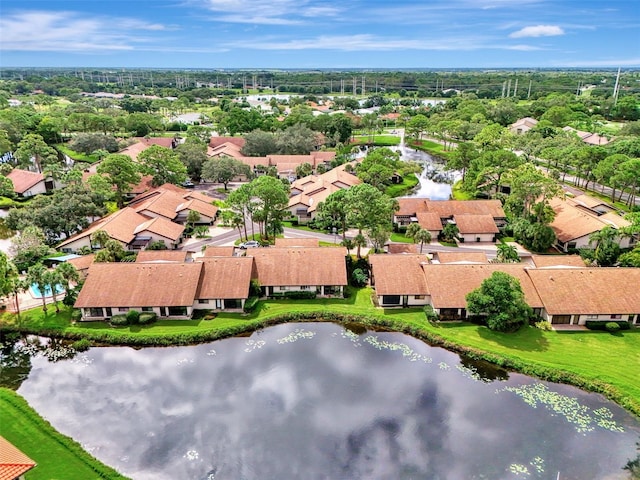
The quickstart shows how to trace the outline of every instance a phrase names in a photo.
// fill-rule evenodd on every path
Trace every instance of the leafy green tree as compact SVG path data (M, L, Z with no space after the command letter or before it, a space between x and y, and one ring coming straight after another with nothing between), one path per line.
M276 142L276 137L271 133L260 130L254 130L244 135L245 143L241 150L243 155L254 157L264 157L268 155L277 153L278 149Z
M240 219L244 232L245 239L248 239L247 228L246 224L251 217L253 211L254 205L251 200L252 196L250 184L244 184L232 191L227 198L226 203L229 207Z
M14 186L12 180L3 175L0 175L0 196L8 197L10 198L15 196Z
M441 232L441 236L443 241L448 242L455 242L456 239L459 238L459 230L456 224L450 223L446 223L443 228Z
M207 155L207 145L188 137L185 142L178 145L174 150L180 160L185 166L187 170L187 173L191 180L198 181L202 178L201 174L203 165L209 158Z
M612 190L611 200L615 202L615 196L618 182L614 181L619 165L629 160L628 156L621 154L614 154L608 156L599 162L593 171L595 179L602 185L602 189L601 193L604 193L605 184L610 186Z
M621 254L618 258L618 265L625 267L640 267L640 247L637 247L632 250L628 252Z
M540 216L544 213L545 209L536 205L541 204L548 206L551 199L560 195L562 191L560 185L556 180L542 172L531 163L524 163L504 173L501 182L510 187L510 193L505 205L517 216L532 216L538 222L544 222L545 219Z
M93 133L82 133L75 136L68 146L75 151L87 154L90 154L99 150L106 150L109 154L118 151L119 147L117 140L113 136L109 135Z
M618 243L619 233L615 228L607 225L600 230L592 233L589 237L589 245L594 247L594 259L599 266L612 266L616 263L620 253L620 248Z
M222 156L219 158L212 158L206 161L202 167L202 178L219 183L223 184L225 190L228 190L228 183L238 176L243 174L248 176L250 171L248 166L236 159L228 156Z
M206 126L202 125L190 125L187 129L187 138L191 138L196 139L198 143L206 145L210 143L211 137L211 127Z
M122 154L110 154L97 166L97 173L106 177L111 184L115 189L118 208L124 208L124 203L125 195L131 191L131 187L139 183L141 178L140 174L136 165L129 156Z
M412 223L407 226L405 233L405 236L412 239L415 244L415 238L417 234L421 229L421 226L417 223Z
M8 296L13 293L14 279L18 274L16 267L6 254L2 251L0 251L0 298Z
M310 163L306 162L301 164L296 167L296 175L298 178L302 178L312 174L313 172L313 168Z
M103 248L111 238L109 234L105 230L99 229L95 231L90 235L90 241L93 248Z
M147 113L132 113L125 117L125 128L128 132L132 132L136 136L143 137L155 131L161 131L163 128L160 118L154 115Z
M512 222L514 236L516 241L522 244L528 249L537 252L545 252L553 245L556 240L556 236L554 231L548 224L535 222L525 218L518 218Z
M342 241L346 240L348 206L346 197L347 193L347 189L340 189L330 195L322 202L317 206L316 222L326 229L337 227L342 233Z
M387 148L379 148L374 150L364 158L365 159L356 166L356 174L362 181L384 191L385 185L389 184L399 161L399 154Z
M18 232L19 233L11 239L11 244L9 248L9 254L11 255L13 263L15 264L19 271L25 271L31 266L35 264L41 260L51 252L50 247L46 244L44 235L40 229L34 226L28 226Z
M479 155L473 143L463 142L458 144L458 146L447 159L447 168L453 170L460 170L462 173L462 182L464 183L467 171L473 160Z
M58 162L58 155L55 149L49 146L39 134L28 134L19 142L15 152L15 156L22 166L29 166L34 164L38 172L42 173L44 166L50 163Z
M302 124L295 124L276 134L276 145L280 154L294 155L299 154L308 154L316 149L318 145L317 135L314 131Z
M140 170L143 174L152 175L152 186L156 187L166 183L171 183L176 185L180 185L187 180L187 170L184 164L180 160L177 154L170 149L156 145L154 145L138 154L138 161L140 164Z
M110 239L106 241L102 249L95 253L94 262L98 263L117 262L121 260L126 256L126 252L122 244L116 240Z
M640 158L631 158L618 166L618 170L611 180L621 185L619 201L621 199L623 190L627 188L629 194L626 204L630 206L634 205L637 193L640 186Z
M252 219L263 226L263 232L265 240L269 238L269 231L276 232L279 228L288 203L288 188L279 180L269 176L265 175L257 178L250 183L250 190L254 206L252 213Z
M60 284L64 287L65 291L69 291L71 287L71 281L76 283L80 281L80 275L78 271L73 264L67 262L63 262L56 267L56 271L60 274Z
M466 295L467 311L472 314L486 316L487 327L492 330L505 332L516 331L526 323L532 315L532 309L527 305L519 280L503 272L495 271L490 277L484 280L479 288Z
M367 246L367 240L365 236L361 233L358 233L353 239L353 244L356 249L357 247L357 258L362 258L361 255L361 249Z
M389 197L373 186L363 182L348 189L345 199L348 205L347 218L347 223L356 227L360 233L366 230L371 231L383 227L390 229L393 214L396 203Z
M186 222L186 226L188 230L192 231L197 223L200 221L201 217L200 213L195 210L190 210L188 214L187 215Z

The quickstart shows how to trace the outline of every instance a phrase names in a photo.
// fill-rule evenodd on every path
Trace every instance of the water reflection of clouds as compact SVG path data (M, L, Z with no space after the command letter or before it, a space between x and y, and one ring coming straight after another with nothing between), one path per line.
M454 354L399 334L375 333L377 339L406 344L399 351L379 350L360 337L358 347L334 324L312 324L304 328L318 333L311 341L277 342L300 325L283 325L265 330L252 339L265 341L264 347L245 353L247 338L215 342L216 356L209 355L213 345L139 350L124 348L92 348L87 354L93 361L89 366L63 362L52 364L34 358L34 369L19 392L60 430L93 449L98 457L136 479L204 478L214 470L216 479L299 478L365 479L410 478L459 480L481 473L491 479L514 478L507 470L512 463L525 464L538 455L545 459L547 470L574 461L576 472L591 475L596 467L589 464L604 443L608 452L620 455L620 466L625 462L624 451L633 452L634 435L618 436L610 432L598 433L598 441L587 442L543 410L526 407L515 395L495 392L504 385L535 381L515 374L509 381L487 384L469 379L456 369L442 370L438 363L456 366L460 359ZM434 360L429 364L403 356L409 350Z

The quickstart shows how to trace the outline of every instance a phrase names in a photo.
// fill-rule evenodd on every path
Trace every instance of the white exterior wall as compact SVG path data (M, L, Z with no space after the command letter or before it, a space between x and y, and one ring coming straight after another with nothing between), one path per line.
M46 193L45 181L44 180L39 182L35 185L30 188L26 191L22 193L22 196L26 198L40 194Z
M612 314L575 315L571 315L571 323L566 325L585 325L587 321L599 321L603 322L614 321L629 321L630 314L634 316L633 324L640 324L640 312L636 314L630 313L617 314L621 318L612 318ZM542 319L551 323L553 319L553 316L547 313L545 309L542 309L541 315Z
M426 295L409 295L408 298L408 305L409 307L414 306L423 306L429 303L430 303L430 296ZM421 298L416 298L418 297L423 297Z
M87 236L79 238L61 247L62 252L75 252L81 248L85 246L91 248L91 243L89 234Z
M126 315L129 310L136 310L141 313L155 313L160 318L167 318L186 319L191 318L193 311L193 306L186 306L187 310L187 316L166 316L162 315L163 307L152 307L152 311L143 311L141 307L111 307L111 316L116 315ZM102 307L102 308L103 315L97 316L91 316L90 312L91 308L82 308L82 320L87 321L102 320L107 317L106 312L107 307ZM97 308L101 308L101 307L94 307Z
M138 236L149 237L151 238L150 242L157 241L159 240L164 242L166 246L170 249L177 247L181 242L182 238L178 239L177 243L172 240L165 237L145 230L137 234Z
M491 233L479 234L468 233L470 234L459 234L460 238L464 239L464 243L477 243L477 239L480 238L480 242L494 242L495 234Z
M240 308L233 309L225 308L224 299L201 299L209 303L202 303L198 300L194 300L193 309L196 310L216 310L237 311L241 311L243 310L246 299L236 299L240 300L241 304Z
M326 296L324 286L307 285L309 286L273 286L272 288L274 294L295 291L307 291L316 292L317 296L320 297ZM332 286L335 288L339 288L339 293L336 295L342 295L344 287L342 286Z

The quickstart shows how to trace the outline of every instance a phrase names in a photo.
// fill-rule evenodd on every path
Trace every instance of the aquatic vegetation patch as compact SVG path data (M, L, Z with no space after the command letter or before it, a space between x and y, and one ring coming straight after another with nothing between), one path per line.
M463 365L458 364L457 366L456 364L456 369L460 371L463 375L472 380L477 381L484 381L483 377L474 369Z
M577 432L585 434L592 431L597 427L616 432L624 432L623 427L619 425L612 419L613 415L609 410L604 407L596 410L591 410L586 406L581 404L576 398L563 395L557 392L552 391L545 385L541 383L536 383L531 385L524 385L517 387L507 386L497 392L508 391L514 393L518 396L527 404L534 408L541 404L555 415L564 417L566 421L573 425Z
M277 344L293 343L299 340L304 339L310 339L316 336L316 332L306 330L301 328L297 328L292 332L286 336L277 340Z
M407 357L411 362L420 361L424 363L432 363L432 358L418 353L405 344L400 342L389 342L384 340L380 340L377 336L369 335L363 340L367 343L379 350L399 351L402 352L403 357Z
M246 347L244 351L248 353L261 348L265 345L266 342L264 340L260 340L256 341L251 339L245 343Z

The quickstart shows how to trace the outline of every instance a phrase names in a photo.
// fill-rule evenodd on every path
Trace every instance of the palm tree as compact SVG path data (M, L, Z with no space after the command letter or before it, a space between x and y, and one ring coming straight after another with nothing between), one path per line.
M414 236L414 240L416 243L420 242L420 254L422 254L423 249L423 245L426 243L430 243L432 239L431 235L429 231L425 229L420 229Z
M105 230L97 230L91 234L90 238L92 246L96 248L104 248L106 243L110 240L111 237L109 235Z
M354 244L357 248L357 257L362 259L361 254L361 247L366 247L367 245L367 241L365 237L362 233L358 233L353 239Z
M28 268L26 280L31 285L36 285L40 291L43 305L43 312L47 313L47 309L45 297L45 290L47 285L46 280L46 274L47 270L45 266L40 263L38 263Z
M515 263L520 262L520 258L516 247L505 243L497 244L497 254L496 258L499 263Z
M55 307L56 313L60 311L57 299L57 290L64 281L61 273L56 269L46 269L42 278L45 285L49 287L52 293L51 293ZM43 300L45 295L43 290L40 291L43 292Z
M418 231L422 230L421 229L420 225L417 223L412 223L406 227L405 236L414 240L415 243L415 237Z
M60 284L64 287L67 292L70 288L70 282L79 282L80 276L78 270L72 264L67 262L63 262L63 263L56 267L56 271L60 274L61 278Z

